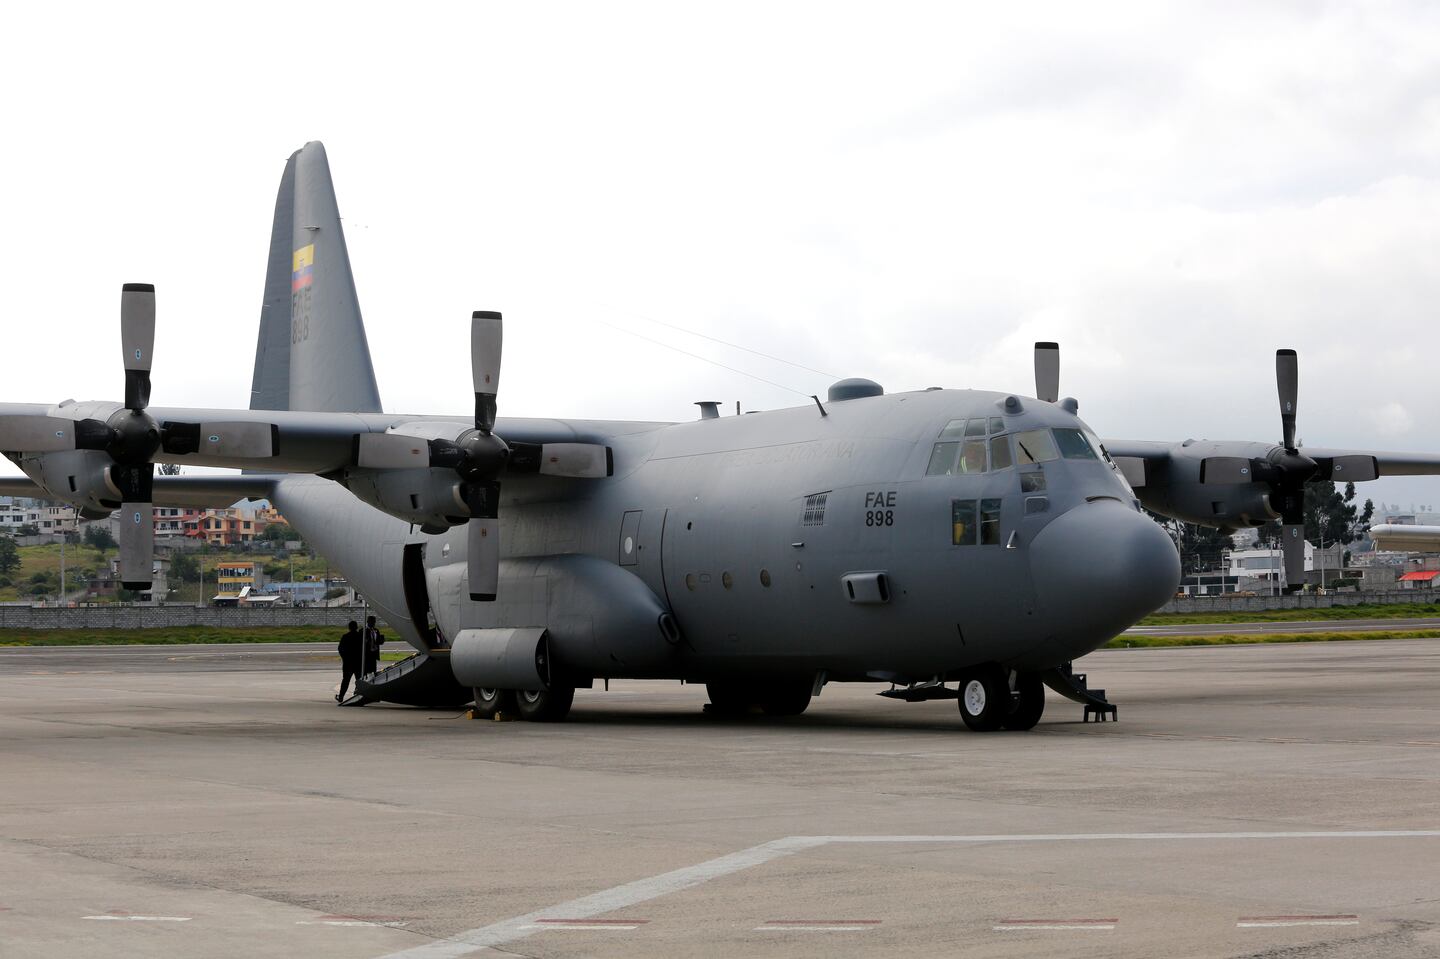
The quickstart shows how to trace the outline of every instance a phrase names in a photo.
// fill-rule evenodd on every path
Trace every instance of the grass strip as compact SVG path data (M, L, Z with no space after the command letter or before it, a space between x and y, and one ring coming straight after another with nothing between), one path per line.
M1440 630L1429 629L1415 630L1402 630L1310 632L1295 633L1145 636L1121 636L1101 647L1110 649L1263 644L1402 639L1425 639L1440 638Z
M0 629L0 646L151 645L290 643L337 642L344 631L343 627L277 627L253 628L193 626L137 629Z
M1400 603L1396 604L1366 604L1313 608L1231 611L1207 613L1162 613L1145 617L1136 625L1147 626L1302 621L1340 621L1358 619L1407 619L1440 617L1440 603Z

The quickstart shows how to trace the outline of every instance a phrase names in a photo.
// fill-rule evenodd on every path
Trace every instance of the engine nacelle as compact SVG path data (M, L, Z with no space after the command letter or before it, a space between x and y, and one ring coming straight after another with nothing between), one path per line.
M344 484L357 498L395 517L422 526L426 532L436 532L465 522L470 514L461 495L461 481L454 470L442 468L422 468L395 470L352 470L345 473Z
M1231 484L1202 482L1202 465L1207 457L1228 457L1264 461L1275 449L1274 445L1247 442L1190 440L1172 447L1166 464L1152 473L1147 469L1144 484L1136 488L1137 494L1147 509L1188 522L1230 530L1269 523L1280 517L1271 502L1271 484L1261 481Z
M1262 525L1280 518L1271 505L1269 491L1260 484L1249 484L1230 487L1219 487L1192 482L1181 482L1168 487L1139 488L1136 492L1144 506L1153 511L1191 523L1229 530Z
M53 498L78 508L88 518L97 518L108 514L121 506L121 494L111 478L112 459L105 452L90 450L69 450L67 451L23 455L18 462L21 469Z

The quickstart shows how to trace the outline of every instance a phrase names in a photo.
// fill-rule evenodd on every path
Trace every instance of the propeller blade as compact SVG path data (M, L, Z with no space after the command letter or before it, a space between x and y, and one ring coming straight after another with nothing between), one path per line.
M151 362L155 333L155 289L152 284L128 283L122 287L121 318L121 329L125 377L125 407L134 410L144 410L149 403Z
M471 343L472 377L476 404L475 427L483 433L488 434L493 430L496 415L496 401L501 367L503 330L501 313L488 311L475 311L472 315Z
M151 502L127 502L122 503L120 514L119 557L121 582L124 588L132 590L148 589L152 586L154 542L153 507Z
M1276 354L1276 377L1282 424L1283 444L1286 450L1295 451L1296 417L1298 390L1298 360L1296 351L1289 349L1279 349Z
M76 445L75 429L76 421L57 417L26 415L0 415L0 449L19 452L51 452L75 449Z
M356 436L354 458L357 467L368 469L390 469L423 468L430 466L430 448L427 440L399 434L363 433Z
M1202 459L1200 467L1200 483L1210 485L1242 484L1250 482L1254 479L1251 461L1247 458L1219 456Z
M610 448L601 444L579 443L525 444L511 444L507 472L530 473L575 478L604 478L613 474L613 455Z
M1338 483L1371 481L1379 478L1379 469L1377 457L1370 455L1343 455L1326 460L1317 460L1321 468L1317 473L1318 477L1326 478Z
M1305 544L1303 524L1293 525L1288 524L1283 527L1283 550L1286 586L1292 590L1304 584L1305 564Z
M269 423L241 422L184 423L167 421L162 426L162 449L167 453L179 455L199 453L211 456L242 458L268 458L275 455L277 426Z
M495 600L498 589L500 550L500 532L498 516L499 483L466 483L464 497L471 514L468 524L468 547L467 562L469 595L472 600L486 602Z
M1059 397L1059 344L1054 342L1037 342L1035 346L1034 361L1035 367L1036 395L1039 400L1054 403Z

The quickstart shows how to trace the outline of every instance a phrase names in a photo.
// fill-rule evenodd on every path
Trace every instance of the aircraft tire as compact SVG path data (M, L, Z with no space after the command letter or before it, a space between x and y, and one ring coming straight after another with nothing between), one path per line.
M1017 675L1017 695L1013 710L1001 721L1004 728L1016 731L1030 730L1036 725L1043 714L1045 703L1044 685L1038 673L1022 672Z
M512 690L504 690L489 688L474 688L474 711L480 718L493 719L498 713L516 713L516 693Z
M797 716L805 712L811 700L811 682L805 679L790 682L782 681L766 684L758 690L758 704L766 715L779 717L788 716Z
M1011 709L1012 699L1005 671L995 664L985 664L970 671L961 679L960 688L959 709L965 724L973 731L986 732L998 730Z
M553 685L549 688L542 690L522 690L515 693L516 709L521 718L533 722L556 722L564 720L572 707L575 690L573 686Z

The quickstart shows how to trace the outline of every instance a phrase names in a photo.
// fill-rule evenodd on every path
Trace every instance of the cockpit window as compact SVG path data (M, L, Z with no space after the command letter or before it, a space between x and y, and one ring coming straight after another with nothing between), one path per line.
M990 463L991 469L996 471L1010 468L1013 464L1013 458L1009 443L1009 436L993 436L990 440Z
M1059 455L1049 429L1037 429L1014 434L1017 461L1022 465L1045 462L1057 459Z
M952 504L952 545L975 545L977 541L976 516L976 500L954 500Z
M934 445L929 463L925 475L949 475L953 473L959 447L959 442L939 442Z
M926 476L967 474L979 474L987 472L986 439L967 439L962 442L951 440L938 442L934 445L926 471ZM984 426L984 421L980 420L982 431Z
M990 545L1001 545L1002 499L995 498L978 500L952 500L952 544L958 546Z
M991 417L989 420L989 431L992 435L999 433L1004 432L1005 426L1003 417Z
M1064 458L1071 459L1094 460L1098 459L1097 454L1080 430L1067 428L1056 428L1054 432L1057 443Z
M941 431L938 439L945 440L954 438L957 439L965 435L965 420L961 419L956 419L949 422Z
M965 436L970 437L974 437L978 436L982 437L986 435L986 420L982 418L973 418L966 421Z
M964 442L961 455L959 472L963 474L971 474L982 473L986 471L986 442L982 439L979 440L968 440Z
M1099 452L1101 458L1106 462L1114 465L1114 462L1104 445L1091 431L1087 430L1083 433L1093 448Z

